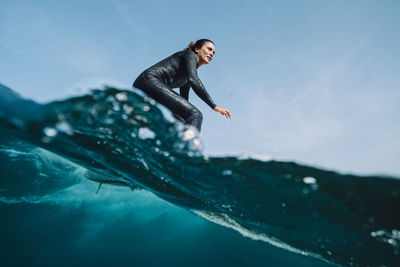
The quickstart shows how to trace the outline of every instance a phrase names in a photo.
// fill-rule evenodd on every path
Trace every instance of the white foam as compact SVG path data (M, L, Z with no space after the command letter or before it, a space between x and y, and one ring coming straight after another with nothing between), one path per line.
M253 159L266 162L271 160L273 159L272 156L266 155L257 154L248 152L243 152L238 155L237 158L242 160L245 159Z
M6 147L7 146L0 146L0 152L4 152L7 153L9 157L16 157L22 155L27 156L31 156L35 154L31 152L27 152L21 151Z
M183 132L182 138L185 142L186 141L193 139L197 136L196 132L193 128L189 128Z
M209 156L214 157L235 157L240 160L245 160L250 159L257 160L265 162L266 162L276 159L269 155L267 155L257 154L249 152L238 152L240 153L228 154L223 154L213 153L209 153Z
M12 204L27 203L36 204L47 201L46 197L32 196L16 198L7 198L2 196L1 195L0 200L1 203Z
M201 211L191 211L195 214L207 220L220 225L234 230L238 232L244 236L249 238L253 240L262 241L270 244L277 247L299 254L316 258L324 261L330 263L330 262L326 260L319 255L314 253L304 251L293 247L277 239L269 237L263 234L253 232L243 227L238 223L227 215L222 213L209 213Z

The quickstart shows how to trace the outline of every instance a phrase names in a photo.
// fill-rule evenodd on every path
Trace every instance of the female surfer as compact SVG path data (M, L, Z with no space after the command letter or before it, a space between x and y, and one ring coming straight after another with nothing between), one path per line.
M177 117L183 120L186 124L194 126L200 132L203 118L201 112L195 106L188 102L189 90L191 87L197 95L215 111L220 113L230 120L231 116L229 109L216 105L208 94L197 74L197 68L202 65L207 64L212 60L215 53L215 45L211 40L205 39L201 39L195 42L191 42L185 50L176 53L168 57L149 68L140 74L133 84L133 86L142 90L149 96L166 107ZM176 93L172 88L180 88L180 94Z

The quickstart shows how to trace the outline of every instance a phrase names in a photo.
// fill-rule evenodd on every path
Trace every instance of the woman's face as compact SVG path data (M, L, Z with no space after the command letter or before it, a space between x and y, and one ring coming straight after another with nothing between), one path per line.
M196 48L195 49L198 59L199 66L204 65L202 64L207 64L212 60L215 53L215 47L213 43L209 42L205 42L201 48L200 49Z

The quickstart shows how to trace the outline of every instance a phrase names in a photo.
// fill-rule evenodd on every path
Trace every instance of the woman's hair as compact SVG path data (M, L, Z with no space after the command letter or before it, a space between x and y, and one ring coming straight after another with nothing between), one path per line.
M206 42L210 42L214 44L214 42L208 39L200 39L195 42L191 42L184 50L187 50L195 52L195 48L196 48L200 49Z

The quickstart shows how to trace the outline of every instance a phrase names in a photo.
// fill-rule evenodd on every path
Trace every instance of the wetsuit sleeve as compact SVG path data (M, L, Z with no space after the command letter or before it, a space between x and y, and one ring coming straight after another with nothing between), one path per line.
M188 81L190 85L193 89L196 94L206 103L213 109L217 106L216 105L210 97L201 81L198 77L197 72L197 59L196 55L192 52L187 52L183 57L184 62L187 74L188 74Z
M186 85L180 88L180 95L183 97L187 100L188 100L189 94L190 85Z

